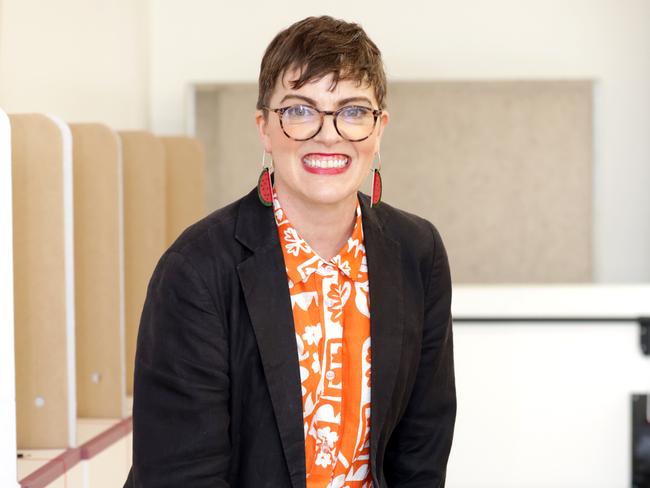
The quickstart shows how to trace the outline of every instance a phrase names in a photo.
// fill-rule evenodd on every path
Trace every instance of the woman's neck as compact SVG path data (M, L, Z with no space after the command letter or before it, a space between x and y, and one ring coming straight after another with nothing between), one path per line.
M304 239L314 252L327 261L336 256L352 233L356 219L355 211L357 203L356 193L346 200L332 204L322 204L306 202L302 199L292 197L291 193L286 193L279 189L275 189L281 206L287 217L302 239Z

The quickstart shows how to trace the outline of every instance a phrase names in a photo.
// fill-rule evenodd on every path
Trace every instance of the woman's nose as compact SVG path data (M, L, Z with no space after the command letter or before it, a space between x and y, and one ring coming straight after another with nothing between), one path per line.
M316 136L316 139L324 143L329 144L341 141L341 137L336 129L334 120L334 116L328 114L324 116L323 124L320 131Z

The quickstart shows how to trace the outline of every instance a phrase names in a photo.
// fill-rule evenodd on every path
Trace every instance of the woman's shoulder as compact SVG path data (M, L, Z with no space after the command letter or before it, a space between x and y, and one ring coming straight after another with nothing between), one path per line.
M428 287L435 275L443 278L443 287L449 288L451 284L448 255L440 233L434 224L428 220L415 214L395 207L382 201L379 205L369 208L369 198L366 210L370 221L374 221L381 229L381 235L398 243L400 251L400 258L403 269L410 270L412 277L418 273L422 276L422 281Z
M171 252L181 254L198 268L209 266L219 263L221 269L224 264L235 265L237 257L241 254L241 248L235 237L238 216L241 205L246 196L235 201L204 216L184 229L167 249L166 254Z
M237 213L241 200L240 199L219 209L215 210L201 218L184 229L174 241L169 248L181 253L201 243L201 242L214 236L219 236L223 237L234 234L234 229L236 221Z
M400 243L401 247L421 249L426 252L438 246L443 246L442 238L435 224L424 218L408 211L397 208L383 201L379 204L370 208L369 204L370 198L366 195L360 192L360 197L369 217L376 219L383 232L390 238Z

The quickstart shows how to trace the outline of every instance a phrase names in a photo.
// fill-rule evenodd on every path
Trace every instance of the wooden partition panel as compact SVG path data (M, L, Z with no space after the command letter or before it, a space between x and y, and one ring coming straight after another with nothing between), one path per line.
M124 175L124 221L126 350L127 393L132 395L135 352L138 327L148 283L156 263L164 251L166 242L166 205L165 201L166 183L165 156L163 143L151 133L140 131L119 132L121 138Z
M167 211L166 232L168 246L172 243L186 227L198 220L205 215L205 204L204 149L197 139L186 137L178 136L176 137L161 137L165 149L166 161L167 190L166 195Z
M72 166L71 139L68 127L50 117L38 114L10 115L12 138L14 261L17 441L19 449L63 448L75 445L74 326L72 216Z
M117 134L102 124L72 124L74 167L76 323L77 381L77 413L79 417L101 417L118 418L123 415L123 399L126 394L125 377L123 285L122 179L121 152Z

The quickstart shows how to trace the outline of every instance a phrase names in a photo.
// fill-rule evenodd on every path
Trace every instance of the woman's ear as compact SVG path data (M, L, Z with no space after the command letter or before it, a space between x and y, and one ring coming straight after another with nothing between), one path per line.
M272 151L270 136L268 134L268 113L262 110L257 110L255 116L255 121L262 146L267 153L271 153Z
M388 123L390 119L389 113L387 111L383 111L379 118L377 124L377 130L376 145L375 152L379 152L381 138L383 134L383 130Z

